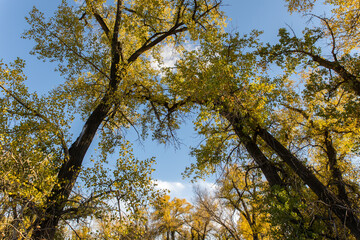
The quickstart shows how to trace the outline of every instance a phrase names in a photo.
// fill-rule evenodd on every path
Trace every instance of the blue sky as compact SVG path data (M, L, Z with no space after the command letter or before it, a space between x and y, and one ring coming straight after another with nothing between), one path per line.
M58 73L53 71L55 64L38 60L29 53L33 45L32 41L19 38L24 30L28 27L25 19L34 4L49 17L61 1L57 0L39 0L35 1L25 0L0 0L0 27L1 31L0 40L0 59L7 63L19 57L26 60L26 68L25 72L28 77L28 85L31 90L40 92L44 92L62 81ZM230 32L239 32L244 35L253 29L264 30L262 40L272 42L276 41L278 28L289 26L299 33L308 19L302 17L297 14L290 15L287 11L284 0L223 0L223 11L232 19L228 24L227 30ZM157 161L156 170L154 177L160 180L160 185L173 189L173 196L182 197L190 197L192 190L188 180L183 180L181 174L188 165L194 160L189 155L189 147L198 145L201 139L194 134L191 120L189 120L177 134L182 141L181 148L175 150L173 146L158 145L156 142L147 141L143 144L139 144L135 142L134 148L137 156L141 159L156 156ZM322 13L323 9L319 8L319 13ZM204 185L209 186L206 182Z

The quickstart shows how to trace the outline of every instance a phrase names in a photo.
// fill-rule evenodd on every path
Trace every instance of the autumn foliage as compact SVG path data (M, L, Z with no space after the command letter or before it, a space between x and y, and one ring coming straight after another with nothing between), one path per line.
M360 239L359 188L360 119L359 32L360 11L358 1L324 0L284 0L290 12L301 12L314 23L297 36L291 29L279 29L279 42L270 44L261 42L261 32L256 30L244 36L226 31L226 21L221 0L119 0L114 2L85 0L81 4L63 0L53 16L47 16L34 7L27 18L29 25L23 36L35 42L31 53L44 60L56 62L64 81L43 95L29 91L24 72L25 63L20 58L11 63L0 62L0 234L2 239L194 239ZM196 160L183 174L194 181L216 173L218 177L213 191L195 187L193 201L173 198L157 188L152 175L157 158L137 159L133 146L124 133L130 128L135 129L140 139L151 138L160 143L176 142L176 131L189 116L203 141L189 152ZM178 57L174 66L165 65L162 52L171 47ZM318 16L311 14L315 4L324 4L330 9L328 15ZM74 132L74 121L81 122L82 128ZM90 148L97 148L91 157L88 153Z

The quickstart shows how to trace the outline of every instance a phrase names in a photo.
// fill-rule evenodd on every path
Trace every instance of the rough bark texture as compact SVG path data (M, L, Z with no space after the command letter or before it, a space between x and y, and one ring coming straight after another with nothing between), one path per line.
M36 219L34 232L32 238L36 240L47 239L53 239L55 234L58 223L61 218L63 210L69 197L78 176L85 155L99 127L107 116L113 105L112 97L117 90L120 80L121 80L119 75L121 71L119 68L121 49L118 40L118 33L121 16L121 9L122 1L118 1L117 5L117 9L111 45L111 50L112 57L110 69L110 79L107 91L97 106L90 115L84 125L82 131L79 136L69 149L69 155L60 169L57 178L57 184L55 184L46 202L44 213Z
M259 128L258 131L259 136L265 141L267 145L273 149L278 155L310 188L319 198L322 201L329 206L332 211L344 224L348 228L352 234L356 239L360 239L360 222L358 218L352 210L343 202L334 195L326 186L322 184L314 174L298 159L273 136L267 131L265 129Z
M329 166L331 174L331 181L333 181L338 190L337 194L338 198L345 202L349 208L350 206L351 208L350 200L349 200L345 185L343 180L342 173L339 167L338 162L337 154L336 150L333 145L331 137L329 132L326 130L324 135L325 139L324 144L325 142L325 149L329 162Z
M138 59L139 56L152 48L170 36L184 32L188 29L182 19L186 6L184 1L179 1L178 12L174 18L174 25L166 31L154 33L147 41L125 60L123 56L121 44L119 40L119 29L123 7L123 1L117 1L115 20L112 33L99 13L94 8L92 13L107 37L111 44L111 57L110 76L105 76L109 81L107 90L100 102L90 115L87 120L80 135L69 149L69 154L60 169L57 178L57 184L55 184L45 203L44 211L39 215L35 221L32 239L38 240L47 239L53 239L58 223L61 218L63 210L78 176L85 155L99 127L108 115L114 104L114 95L116 94L119 84L126 69L121 64L128 66ZM197 22L220 5L221 1L217 2L214 6L208 8L201 13L197 12L201 9L197 7L196 0L193 10L194 22ZM88 0L86 4L92 4Z
M280 186L285 189L290 186L285 183L281 178L278 173L278 169L273 165L258 146L255 139L253 139L243 131L243 126L242 119L236 115L229 113L224 114L233 127L235 132L246 149L251 156L260 168L269 184L272 187L276 186ZM314 229L305 227L303 220L304 218L298 208L292 208L291 211L298 216L302 220L298 220L294 218L290 222L299 226L305 232L315 232ZM285 204L285 202L279 198L276 197L280 204Z
M245 147L248 152L260 168L265 176L270 185L273 186L277 185L279 186L283 185L282 181L275 166L271 163L259 148L252 138L251 140L250 135L245 134L243 130L243 126L240 119L233 115L229 113L225 113L223 114L232 125L236 134Z
M46 208L42 218L38 218L35 224L36 227L33 234L33 239L53 239L59 221L68 198L75 183L82 164L83 159L93 139L98 128L107 115L111 107L107 103L105 96L101 103L100 103L90 116L84 126L81 134L78 138L72 145L69 150L69 160L62 165L57 177L58 183L53 188L49 198L46 203Z
M233 128L240 141L245 147L248 152L262 171L271 187L276 185L280 186L284 184L278 173L278 171L276 168L268 159L263 153L256 143L256 141L250 137L246 132L245 134L244 127L243 118L237 114L231 111L226 104L217 103L220 110L221 115L229 121Z
M337 60L333 61L328 60L320 56L313 53L302 50L292 50L287 52L293 52L300 53L304 54L308 56L315 62L319 64L319 65L335 72L344 80L343 83L345 83L356 95L360 96L360 81L358 77L349 71L342 65Z

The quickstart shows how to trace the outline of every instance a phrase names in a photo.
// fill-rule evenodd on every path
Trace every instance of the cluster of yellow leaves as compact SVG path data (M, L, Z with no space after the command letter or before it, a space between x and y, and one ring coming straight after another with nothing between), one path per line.
M322 17L326 17L328 22L329 26L323 22L325 28L328 35L329 36L333 35L337 41L338 46L343 52L348 53L353 50L357 50L359 46L360 34L358 27L360 23L360 10L359 1L355 0L326 0L321 3L326 7L331 9L331 16L319 16ZM316 0L286 0L290 12L298 11L306 14L311 12L315 4ZM330 31L326 28L330 27L332 32L329 32Z
M0 165L1 211L3 215L0 224L2 232L14 237L27 233L27 228L31 226L37 211L44 206L45 197L56 182L57 167L62 163L65 154L68 137L67 132L70 120L63 117L65 110L61 102L53 101L49 98L44 96L39 97L36 93L29 93L25 84L25 77L23 73L24 61L17 59L14 63L6 64L0 63L1 94L0 103L1 107L0 128Z

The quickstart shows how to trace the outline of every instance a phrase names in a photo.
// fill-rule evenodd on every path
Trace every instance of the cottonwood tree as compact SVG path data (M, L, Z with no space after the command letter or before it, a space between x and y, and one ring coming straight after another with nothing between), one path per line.
M324 7L330 9L330 14L328 11L323 17L328 18L329 22L323 22L323 26L331 27L331 31L327 31L326 34L327 37L335 38L337 42L345 52L349 52L353 49L358 48L359 44L359 31L358 26L360 22L360 12L358 2L355 0L341 1L343 0L326 0L321 2L318 2L319 6L322 3ZM318 1L314 0L286 0L288 3L288 8L290 12L297 12L302 13L307 15L311 15L314 5Z
M248 169L240 167L236 164L231 165L229 164L222 177L218 182L219 186L219 190L215 193L217 198L219 199L225 207L230 209L234 212L238 219L238 229L239 235L246 239L266 239L270 237L269 221L265 220L270 218L266 213L266 204L264 199L266 195L262 194L267 190L262 189L267 186L261 180L261 173L255 168L248 167Z
M1 74L8 76L2 78L2 90L6 96L3 100L3 110L18 122L3 120L4 124L8 124L4 131L4 154L14 155L14 161L41 165L40 172L36 172L34 178L42 184L33 187L41 194L35 195L40 199L36 201L28 196L20 196L27 206L30 200L33 205L27 218L26 234L33 239L53 239L58 225L72 197L72 192L78 176L81 171L84 158L97 132L100 132L100 154L106 157L119 145L127 146L121 143L121 129L134 125L141 119L140 111L146 100L145 92L161 99L166 98L160 83L156 77L158 73L152 68L150 55L158 59L162 46L172 43L176 48L186 41L196 40L223 21L219 10L220 1L196 0L190 1L176 0L146 1L116 1L112 3L88 0L81 3L72 4L64 0L52 18L48 19L35 7L27 19L31 28L24 33L24 37L36 41L32 52L42 59L58 62L57 70L64 76L65 81L46 96L38 97L36 93L28 93L25 86L17 75L21 74L22 62L12 69L2 68ZM36 141L30 145L34 156L22 154L23 148L15 144L12 149L5 149L9 142L22 139L6 137L5 133L23 135L27 143L32 140ZM84 122L81 133L73 140L69 133L72 119L79 114ZM26 172L19 172L20 180Z
M178 62L176 74L169 72L167 81L177 94L182 94L184 100L188 100L188 106L199 106L200 114L196 124L200 133L207 137L207 142L194 152L199 159L193 169L195 172L214 171L214 165L226 160L227 153L233 153L240 142L262 171L270 186L293 188L292 183L284 181L285 176L295 174L315 195L306 200L312 202L317 201L324 202L323 206L316 206L331 212L328 216L313 218L332 230L327 237L334 238L351 235L356 238L360 238L357 198L356 170L350 160L358 155L358 131L346 128L357 126L358 117L354 112L359 100L352 95L356 94L357 78L347 78L349 73L340 63L352 65L357 59L346 57L336 64L317 57L319 48L313 45L319 38L319 29L305 31L304 39L292 38L282 30L280 43L269 51L260 47L262 56L276 57L280 66L284 66L284 75L276 78L270 78L262 71L270 60L262 61L256 57L256 53L250 51L251 46L257 48L256 33L247 38L220 36L215 40L203 42L200 50L187 53L185 58ZM340 76L334 76L330 73L319 70L310 63L306 65L314 74L298 74L306 82L303 93L297 94L290 80L289 73L305 59L298 55L288 57L293 53L309 56L320 65L336 72ZM319 236L326 234L324 229L315 233L310 220L305 231ZM332 88L324 88L326 82L341 81L342 73L344 81ZM297 214L300 219L304 213L293 207L292 212ZM271 157L275 154L276 158Z
M358 171L354 165L354 160L358 155L358 121L359 83L357 65L358 57L355 51L358 47L358 34L356 26L358 25L357 9L349 2L333 1L328 3L336 7L331 12L335 15L331 18L314 16L322 24L321 27L306 29L301 37L293 36L283 28L279 33L280 43L273 46L268 45L265 49L268 61L274 61L286 71L291 73L300 72L305 78L305 88L302 100L298 98L284 104L289 114L298 115L301 119L296 120L297 124L302 124L303 137L297 141L299 145L306 143L312 147L310 154L315 164L315 168L320 175L319 178L331 189L338 199L336 204L342 204L343 208L356 215L358 210L358 186L357 177ZM360 238L356 231L359 227L359 221L354 217L352 226L348 226L355 237ZM325 39L329 45L320 45ZM332 209L337 208L330 204ZM339 216L339 212L335 214Z
M216 226L213 223L211 219L211 215L202 206L196 202L192 205L192 207L191 212L185 218L185 223L188 227L189 234L187 236L188 239L197 240L204 240L210 238L216 234L217 230Z
M154 211L152 215L153 220L155 225L158 230L158 235L167 240L186 239L187 235L187 231L184 229L185 225L185 219L190 212L192 206L184 199L180 199L176 198L170 201L170 195L165 195L153 203Z
M244 172L235 164L230 164L224 171L223 175L217 182L218 188L212 193L208 193L203 189L195 189L196 201L194 206L202 209L212 224L213 228L212 234L216 236L221 234L228 236L232 239L270 239L270 230L269 217L265 210L268 206L261 198L265 198L261 185L265 186L263 182L255 180L262 176L254 171Z

